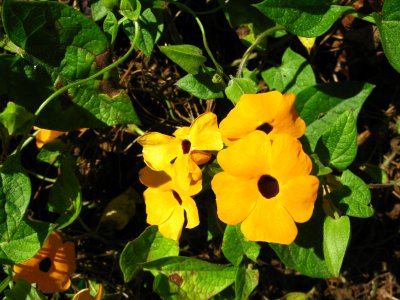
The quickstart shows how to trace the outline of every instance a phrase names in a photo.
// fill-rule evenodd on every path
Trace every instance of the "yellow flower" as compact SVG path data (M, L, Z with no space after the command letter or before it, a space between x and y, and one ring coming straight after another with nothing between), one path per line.
M103 296L103 285L101 284L99 284L99 288L97 293L96 296L92 297L89 292L89 289L87 288L80 291L71 299L74 300L101 300Z
M215 175L212 181L212 188L216 195L218 217L224 222L231 225L241 223L241 231L247 239L254 241L261 241L285 244L291 244L297 236L297 229L295 222L301 223L309 220L312 214L317 194L319 182L317 177L309 175L312 168L312 163L310 159L303 151L300 142L295 138L289 135L276 135L273 141L263 132L257 130L220 152L217 157L218 162L224 171Z
M256 94L243 94L235 107L230 111L226 118L221 121L220 126L220 130L224 141L228 144L247 135L255 130L260 130L270 135L272 140L276 134L286 133L297 138L301 137L305 132L306 124L298 115L294 108L295 94L282 94L276 90L271 92Z
M50 142L60 136L66 133L67 132L61 131L59 131L44 129L34 126L35 131L36 130L40 130L38 134L36 136L36 144L38 149L41 149L44 145L45 144Z
M30 283L37 283L38 289L45 293L53 293L67 290L71 285L70 276L75 270L76 266L75 261L75 254L74 243L70 242L63 243L61 236L56 232L52 232L39 251L34 257L20 264L14 265L13 270L15 273L14 279L22 278Z
M173 177L180 189L186 190L192 181L200 180L202 176L201 169L197 166L207 162L211 157L210 151L216 151L222 149L223 145L222 139L218 128L216 114L208 112L201 115L194 121L190 127L182 127L175 131L173 137L156 132L147 133L139 138L138 141L143 147L143 157L146 164L152 169L156 171L163 171L173 165Z
M158 225L159 232L165 237L170 238L175 240L179 240L186 217L186 228L195 228L199 223L199 219L197 207L195 201L190 197L196 194L201 190L201 181L193 181L187 190L183 191L178 188L174 183L170 175L171 167L168 172L162 171L155 171L146 166L139 173L139 177L141 182L148 187L144 192L144 198L146 206L147 222L151 225Z

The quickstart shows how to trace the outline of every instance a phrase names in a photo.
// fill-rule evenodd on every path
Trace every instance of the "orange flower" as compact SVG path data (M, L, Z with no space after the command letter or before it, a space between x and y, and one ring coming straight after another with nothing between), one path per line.
M207 162L211 157L210 151L219 150L224 146L218 128L216 115L210 112L208 112L199 116L190 127L184 127L180 128L174 132L174 137L155 132L148 133L140 137L138 141L143 147L143 155L145 163L152 169L156 171L163 171L173 165L173 177L180 189L184 190L188 189L191 182L200 180L202 176L201 169L197 166Z
M226 118L221 121L220 126L220 130L224 141L228 144L249 134L255 130L260 130L270 135L272 140L276 134L286 133L297 138L301 137L305 132L306 124L298 115L294 108L295 94L282 94L276 90L271 92L256 94L243 94L235 107L230 111Z
M152 170L148 167L144 167L139 173L139 177L141 182L148 187L144 193L144 198L146 206L147 222L151 225L158 225L159 232L165 237L170 238L175 240L179 240L186 217L186 228L195 228L199 223L199 219L197 207L195 202L191 196L197 194L201 189L201 180L192 183L187 190L183 191L173 182L170 175L171 167L169 169L169 173L164 171L156 171Z
M99 288L97 294L93 297L90 295L89 290L88 288L82 290L77 293L72 299L73 300L101 300L103 296L103 285L101 284L99 284Z
M59 131L44 129L34 126L35 131L36 130L40 130L38 134L36 136L36 144L38 149L41 149L44 145L45 144L50 142L60 136L66 133L67 132L61 131Z
M70 242L63 243L61 236L56 232L52 232L51 234L37 254L32 258L20 264L14 265L13 269L15 273L14 280L20 278L32 283L37 283L38 289L45 293L53 293L67 290L71 285L70 276L76 269L75 260L75 254L74 243Z
M310 159L303 151L300 142L295 138L289 135L276 135L273 142L267 134L257 130L220 152L217 157L218 163L225 171L215 175L212 181L212 188L216 194L217 212L220 219L224 222L232 225L241 223L241 231L247 239L254 241L261 241L285 244L291 244L297 236L297 229L295 222L301 223L309 220L312 214L317 194L319 182L317 177L309 175L312 168L312 163Z

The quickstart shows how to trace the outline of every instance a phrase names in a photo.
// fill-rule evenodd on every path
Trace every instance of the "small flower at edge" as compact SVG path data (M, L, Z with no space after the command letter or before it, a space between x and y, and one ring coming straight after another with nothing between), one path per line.
M298 115L294 107L295 95L291 93L287 94L282 94L276 90L271 92L256 94L243 94L237 104L229 113L226 118L221 121L220 125L220 129L223 139L228 145L233 142L248 135L255 130L259 130L269 134L272 140L276 134L288 134L297 138L301 137L305 132L306 127L305 123Z
M267 134L257 130L236 142L226 149L220 151L217 157L218 162L224 171L215 175L211 183L216 196L217 209L218 217L224 222L231 225L241 223L241 230L245 237L252 241L261 241L285 244L291 244L297 236L297 229L295 222L300 223L308 221L312 214L318 191L319 181L317 177L310 175L312 164L311 160L303 150L300 142L295 138L287 134L275 136L273 142Z
M199 180L202 176L200 168L198 166L207 162L211 157L210 151L219 151L223 146L221 135L218 128L216 114L208 112L201 115L194 121L190 127L183 127L176 130L173 137L156 132L147 133L139 138L138 141L143 147L143 155L145 163L152 169L156 171L164 171L172 165L173 169L173 179L182 191L188 189L191 182Z
M54 231L45 242L42 247L36 255L27 261L14 265L13 270L15 273L14 280L20 278L32 283L37 283L38 289L44 293L52 293L64 291L69 288L71 283L70 276L75 270L76 266L75 250L73 242L63 242L60 234Z
M185 220L186 215L186 228L195 228L199 223L199 219L197 207L195 202L191 196L197 194L201 189L201 181L193 182L189 189L185 191L180 190L174 183L170 175L164 171L155 171L146 166L139 173L139 178L142 183L148 187L144 192L144 198L146 206L147 222L151 225L158 225L159 232L165 237L170 238L175 240L179 240ZM172 171L170 167L169 171Z
M41 149L44 145L45 144L50 142L60 136L67 133L68 132L44 129L34 126L33 128L36 130L40 130L38 134L36 136L36 145L38 149Z
M89 290L88 288L84 289L80 291L76 294L74 296L72 299L73 300L101 300L103 296L103 285L99 283L99 287L97 292L95 296L94 297L90 295Z

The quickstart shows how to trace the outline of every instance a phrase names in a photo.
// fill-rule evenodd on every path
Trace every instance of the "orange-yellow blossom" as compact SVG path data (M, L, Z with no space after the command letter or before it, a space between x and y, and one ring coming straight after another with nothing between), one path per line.
M196 118L190 127L183 127L178 129L174 132L174 136L170 136L156 132L152 132L145 134L137 140L143 147L143 155L145 163L152 169L156 171L163 171L167 169L172 165L172 173L173 179L180 190L187 190L192 181L198 181L203 177L199 166L209 161L211 157L211 151L217 151L223 148L223 144L222 139L218 128L216 115L211 112L207 112Z
M231 225L241 223L241 231L247 239L254 241L260 241L284 244L291 244L297 236L297 228L295 222L301 223L309 220L312 214L318 191L319 182L317 177L310 175L312 164L311 160L303 150L300 142L295 138L287 134L276 135L272 141L270 136L261 131L257 130L239 140L226 149L220 151L217 157L218 162L224 171L215 175L212 181L212 188L216 194L217 212L220 219L224 222Z
M74 243L70 242L63 243L61 236L56 232L52 232L39 251L34 257L26 261L16 265L14 265L13 270L15 273L14 279L22 278L30 283L36 283L39 290L45 293L53 293L67 290L71 285L70 275L75 271L76 263Z
M164 236L175 240L179 240L186 217L186 228L195 228L199 223L199 219L197 207L195 202L191 196L197 194L202 189L201 180L196 181L192 181L187 190L181 190L171 178L172 167L165 171L155 171L146 166L139 173L139 178L142 183L148 187L144 192L144 198L146 206L147 222L151 225L158 225L159 232Z
M220 130L224 141L228 144L246 136L256 130L260 130L270 135L271 140L277 134L288 134L297 138L301 137L305 132L306 127L305 123L298 115L294 107L295 94L282 94L276 90L271 92L256 94L243 94L237 104L229 113L226 118L221 121L220 126Z

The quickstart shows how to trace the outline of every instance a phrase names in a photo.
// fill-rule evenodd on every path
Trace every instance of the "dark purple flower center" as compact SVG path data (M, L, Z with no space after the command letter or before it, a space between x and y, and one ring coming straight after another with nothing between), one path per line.
M265 198L269 199L275 197L279 192L279 184L277 180L273 177L269 175L262 175L258 181L258 188L260 192Z
M52 263L51 259L48 257L44 258L44 259L40 261L39 266L39 270L43 272L48 272L50 270Z
M180 205L182 204L182 200L180 196L176 191L172 190L173 195L176 200L177 200Z
M189 153L191 146L191 142L188 140L183 140L181 145L182 147L183 154L185 154Z
M267 134L268 134L273 130L273 126L268 123L263 123L263 124L257 127L256 130L259 130L265 132Z

